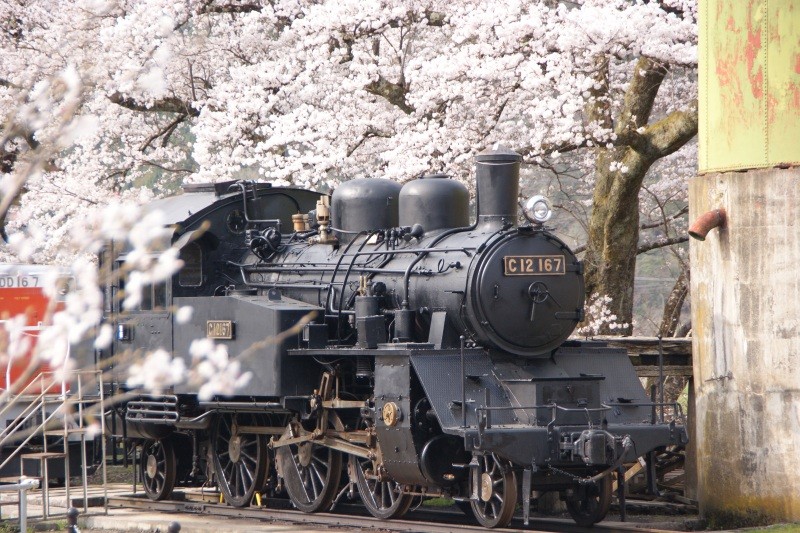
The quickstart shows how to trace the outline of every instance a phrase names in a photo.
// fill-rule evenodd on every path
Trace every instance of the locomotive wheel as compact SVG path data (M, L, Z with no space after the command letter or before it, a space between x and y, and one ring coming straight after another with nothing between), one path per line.
M489 528L506 527L513 517L517 501L517 487L516 478L508 462L496 458L493 454L478 456L479 468L479 475L478 500L470 502L474 516L482 526Z
M311 441L307 441L298 445L290 445L279 448L277 454L286 490L292 503L300 510L307 513L329 510L340 484L342 467L342 457L339 451L325 447Z
M177 468L174 449L171 440L161 439L163 440L149 440L145 442L142 449L140 465L140 476L145 492L149 499L156 501L164 500L171 495L175 485Z
M566 504L569 514L577 524L583 527L589 527L598 522L602 521L608 512L610 507L612 496L612 482L610 474L606 474L601 480L593 484L582 487L577 491L579 497L567 499Z
M355 474L356 484L363 503L371 515L381 519L389 519L401 517L407 512L412 502L413 497L408 494L403 494L401 485L397 482L392 480L381 481L373 474L373 461L355 456L350 456L350 462L351 472Z
M256 414L240 413L235 415L222 414L217 417L211 434L211 450L217 482L226 502L235 507L244 507L250 504L256 491L263 489L269 468L269 459L266 439L263 435L239 433L238 426L259 425L260 421Z

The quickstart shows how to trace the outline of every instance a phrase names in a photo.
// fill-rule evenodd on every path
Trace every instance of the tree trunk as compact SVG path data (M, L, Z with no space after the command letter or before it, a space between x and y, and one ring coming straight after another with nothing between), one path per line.
M626 323L627 327L613 330L614 334L630 334L632 330L634 279L639 230L639 194L645 175L654 162L674 152L697 134L697 111L675 111L653 124L648 124L654 102L667 70L665 66L643 57L637 63L622 106L614 120L615 146L598 148L595 167L596 179L585 259L585 274L587 295L611 296L612 300L608 308L616 317L617 323ZM598 93L587 110L587 116L592 120L608 127L611 122L607 105L601 102L609 100ZM608 334L612 332L605 324L599 334ZM606 87L601 77L598 86Z
M597 181L594 192L592 213L590 218L587 250L585 258L587 295L607 295L613 297L609 305L611 312L617 316L617 322L628 324L625 328L613 330L617 334L631 334L634 280L639 230L639 203L638 196L648 165L643 164L631 149L624 147L600 150L596 164ZM633 165L612 170L612 166L630 160ZM599 334L610 334L608 326L604 325Z
M672 290L665 304L662 318L662 322L659 329L659 334L663 337L674 337L680 321L681 310L689 290L689 283L690 275L688 270L682 270L674 285Z

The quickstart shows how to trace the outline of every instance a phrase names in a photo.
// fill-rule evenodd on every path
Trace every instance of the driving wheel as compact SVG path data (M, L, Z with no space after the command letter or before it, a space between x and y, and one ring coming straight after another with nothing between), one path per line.
M286 490L292 503L301 511L309 513L328 510L337 492L341 478L342 464L342 457L339 451L325 447L312 441L307 441L302 443L289 445L278 448L277 455Z
M211 442L211 450L217 482L226 502L236 507L243 507L249 505L256 491L264 487L269 467L269 458L266 439L264 435L240 432L240 427L262 425L258 416L250 413L224 414L217 416L212 429Z
M390 479L383 479L374 472L374 464L372 460L350 455L350 463L351 471L355 476L355 481L362 500L368 511L374 516L381 519L397 518L407 513L413 498L408 494L403 494L401 484Z

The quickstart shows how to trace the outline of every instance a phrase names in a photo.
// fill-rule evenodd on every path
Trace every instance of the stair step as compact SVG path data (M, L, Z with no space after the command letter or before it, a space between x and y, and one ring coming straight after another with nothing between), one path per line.
M66 458L67 454L63 452L36 452L23 454L21 456L22 459L41 459L62 458Z

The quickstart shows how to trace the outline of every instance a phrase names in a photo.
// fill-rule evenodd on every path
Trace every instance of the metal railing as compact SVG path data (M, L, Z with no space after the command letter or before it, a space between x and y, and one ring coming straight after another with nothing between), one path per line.
M20 459L20 474L24 475L25 460L39 460L40 466L42 497L42 516L47 519L49 511L48 459L63 458L67 507L70 508L70 444L74 435L80 438L81 474L84 512L88 511L88 469L86 448L87 437L95 433L101 436L101 457L99 466L102 470L104 493L104 502L107 502L107 486L105 427L105 402L102 370L75 370L63 372L38 372L18 393L5 393L0 411L0 415L14 412L15 407L20 408L14 419L0 433L0 446L13 450L0 465L0 471L15 458ZM48 449L50 436L61 436L62 452L51 453ZM31 441L40 437L43 452L29 453ZM27 518L27 507L20 502L20 527ZM88 417L96 417L100 422L96 425L88 425ZM40 421L30 422L37 413L41 413ZM59 393L48 392L58 385ZM47 407L57 405L53 410ZM38 394L33 393L38 388Z
M19 482L14 484L0 484L0 492L18 492L18 505L19 527L21 532L27 532L27 491L39 487L39 482L37 479L21 478Z

